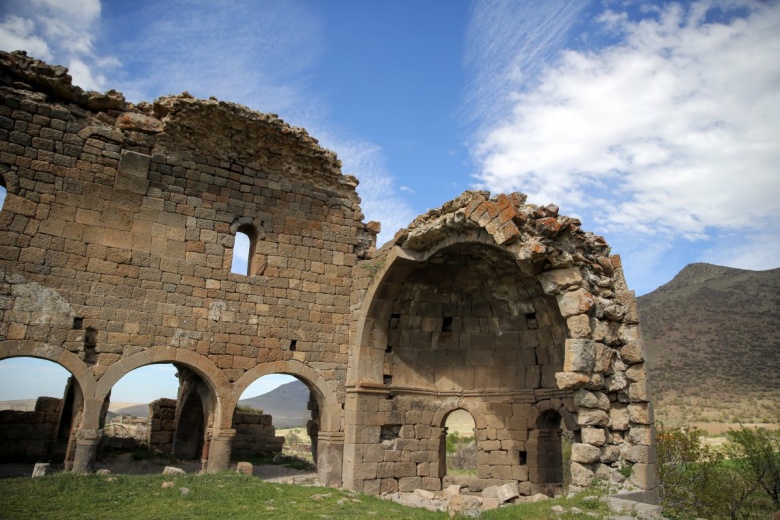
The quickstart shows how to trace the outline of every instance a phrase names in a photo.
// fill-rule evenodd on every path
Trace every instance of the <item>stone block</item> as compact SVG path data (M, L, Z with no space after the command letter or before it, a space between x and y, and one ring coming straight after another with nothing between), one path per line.
M561 314L565 318L580 314L585 314L589 312L595 304L594 296L582 288L577 290L563 293L557 297L558 304Z
M600 461L600 450L598 447L582 443L576 443L572 445L571 461L585 464L592 464Z
M398 490L401 492L412 492L416 489L422 487L422 477L412 476L414 477L403 477L398 479Z
M654 421L651 403L633 403L628 405L628 412L630 421L634 423L646 425L652 424Z
M581 433L582 441L587 444L595 446L603 446L606 442L606 434L603 428L586 427L581 429Z
M571 483L576 486L585 487L590 486L595 475L594 470L591 466L572 461L571 466Z
M251 476L253 473L253 465L248 462L238 462L236 467L237 473Z
M586 409L584 408L579 410L577 417L577 423L581 426L606 426L609 422L609 415L604 410L590 409Z
M496 498L501 502L506 502L510 500L519 496L519 491L517 483L508 483L497 487L496 493Z
M592 340L584 339L565 339L565 353L563 369L564 372L576 372L589 373L593 371L596 354L596 344Z
M542 287L546 294L557 294L571 287L580 285L582 281L582 276L578 269L555 269L557 270L545 271L537 276L542 285Z
M658 488L658 470L656 464L637 463L633 465L631 474L629 478L630 482L641 489L648 490Z
M647 426L632 426L629 432L628 437L629 442L636 445L645 446L652 446L652 431L651 427Z

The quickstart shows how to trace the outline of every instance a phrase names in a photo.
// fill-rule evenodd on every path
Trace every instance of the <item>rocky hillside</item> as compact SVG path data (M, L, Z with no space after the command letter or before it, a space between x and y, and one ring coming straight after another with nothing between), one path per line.
M764 271L750 271L699 263L686 266L673 280L650 293L637 298L643 335L647 352L657 416L668 425L685 422L761 422L780 423L780 269Z
M238 402L239 406L246 406L262 410L273 417L273 423L276 428L304 427L311 416L311 412L307 410L307 406L309 398L309 388L300 381L296 380L289 383L284 384L269 392L252 398L242 399Z

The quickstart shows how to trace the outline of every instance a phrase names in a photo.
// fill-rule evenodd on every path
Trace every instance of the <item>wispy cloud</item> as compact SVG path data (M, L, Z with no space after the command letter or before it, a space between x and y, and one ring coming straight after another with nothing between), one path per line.
M357 189L361 199L361 205L367 221L379 221L383 227L376 241L379 247L394 236L395 232L409 224L415 215L407 201L396 190L394 177L387 169L382 148L372 143L354 138L346 138L322 132L320 141L327 147L336 150L343 163L343 171L356 176L361 181Z
M565 50L553 64L548 61L537 83L529 88L517 78L500 92L512 94L510 116L494 122L483 120L483 131L472 151L479 166L478 183L494 191L522 190L535 203L554 202L591 220L599 232L697 240L729 237L740 241L731 231L769 235L780 242L777 230L780 223L780 174L780 59L780 6L775 2L764 3L747 0L730 2L699 2L684 6L669 4L637 21L620 11L606 11L600 19L617 43L590 51ZM547 48L544 38L537 46L529 43L532 56L535 48ZM511 52L521 52L525 46L514 44Z
M552 0L541 2L519 2L515 0L478 0L473 4L466 37L465 65L473 72L466 88L466 95L462 115L468 122L494 120L512 105L511 93L519 85L533 84L545 67L554 62L558 51L566 42L572 27L591 0Z
M118 65L119 61L110 56L98 55L94 49L94 42L101 11L100 0L72 0L65 2L54 0L11 0L4 5L0 11L0 48L7 51L18 50L25 50L31 55L43 60L67 66L76 84L88 90L103 90L106 82L105 71Z

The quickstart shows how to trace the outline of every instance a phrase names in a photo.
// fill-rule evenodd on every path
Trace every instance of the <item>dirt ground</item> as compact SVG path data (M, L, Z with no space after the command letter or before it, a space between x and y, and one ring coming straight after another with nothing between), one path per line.
M201 462L191 461L181 461L174 463L166 463L155 460L133 460L129 454L123 454L95 463L95 470L107 469L113 474L161 474L166 464L182 469L188 473L198 473L201 469ZM299 470L279 465L254 465L252 475L265 481L302 484L318 484L316 471L308 470ZM0 478L32 476L34 464L0 464ZM51 472L62 471L62 465L51 465ZM230 469L235 471L235 462Z

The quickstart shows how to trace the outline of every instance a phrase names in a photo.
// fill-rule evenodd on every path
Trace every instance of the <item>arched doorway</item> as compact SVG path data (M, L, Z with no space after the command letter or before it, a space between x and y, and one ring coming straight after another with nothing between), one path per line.
M243 391L232 420L232 426L236 431L232 451L234 459L246 459L264 462L274 462L289 465L303 469L309 463L313 469L316 462L316 445L319 428L319 405L314 394L304 380L285 374L270 374L258 378Z
M459 408L447 414L443 425L439 456L439 473L442 477L456 475L467 476L476 475L476 465L477 449L475 431L476 426L475 421L471 414L466 410Z
M560 414L555 410L546 410L539 415L536 421L536 428L530 431L527 444L528 452L532 455L528 461L530 481L535 485L538 492L553 494L557 488L562 487L564 482L563 440L562 419Z
M46 462L63 463L67 469L74 445L72 441L73 429L79 423L83 408L83 393L77 381L67 369L52 361L30 357L16 357L9 359L0 360L0 422L3 426L0 430L0 462Z
M306 427L310 440L312 455L320 482L328 486L340 486L342 482L342 470L344 438L342 405L336 398L331 382L325 380L320 373L307 365L295 360L287 360L258 365L245 373L234 385L234 395L243 395L245 390L255 381L263 376L273 374L291 376L304 385L303 395L298 401L302 404L304 395L308 395L305 412L307 419Z

